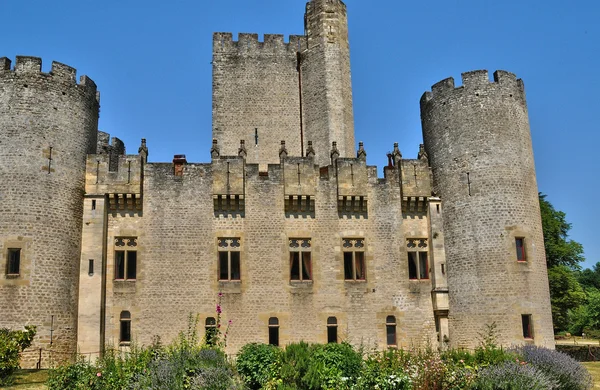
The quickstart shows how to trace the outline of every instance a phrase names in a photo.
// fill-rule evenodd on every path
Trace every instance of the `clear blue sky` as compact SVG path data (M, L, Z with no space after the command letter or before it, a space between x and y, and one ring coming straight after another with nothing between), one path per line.
M422 139L419 112L419 97L436 82L450 76L460 81L460 72L479 69L505 69L524 79L527 93L539 189L556 208L565 211L573 227L570 237L584 245L588 267L600 261L599 212L595 197L600 188L600 176L594 163L600 143L598 116L600 112L600 2L596 0L442 0L420 1L377 0L347 0L349 18L356 138L365 142L369 164L381 167L387 163L385 155L397 141L405 157L414 158ZM42 57L47 72L53 59L73 66L96 81L102 94L100 129L124 140L130 152L136 153L141 138L147 138L151 161L171 161L174 154L186 154L189 162L208 162L211 139L211 45L214 31L302 34L305 0L102 0L14 1L2 0L0 4L2 31L0 38L0 56L32 55Z

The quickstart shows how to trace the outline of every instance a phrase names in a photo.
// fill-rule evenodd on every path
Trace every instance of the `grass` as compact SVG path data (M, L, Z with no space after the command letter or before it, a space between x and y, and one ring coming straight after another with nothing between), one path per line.
M19 390L46 390L47 388L45 384L48 378L48 370L19 370L16 375L14 385L6 387L2 387L2 389Z
M582 363L590 373L592 376L594 380L594 389L600 389L600 362L586 362Z

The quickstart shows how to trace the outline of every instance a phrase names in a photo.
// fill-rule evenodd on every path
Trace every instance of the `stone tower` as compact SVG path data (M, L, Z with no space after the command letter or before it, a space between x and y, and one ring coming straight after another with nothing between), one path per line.
M496 323L500 344L507 345L529 342L548 347L554 347L553 331L543 237L527 108L523 83L510 73L502 71L494 72L494 82L490 82L487 71L474 71L462 75L463 86L456 88L452 77L437 83L421 98L421 113L425 146L433 173L434 191L441 197L444 207L444 227L449 295L450 345L457 347L472 347L478 343L477 337L489 324Z
M239 34L238 41L233 41L232 33L215 33L213 37L213 137L217 142L222 155L236 155L242 139L247 152L247 162L262 164L261 170L266 170L266 165L279 163L279 144L284 139L289 157L304 156L308 146L308 141L312 141L315 154L315 160L320 166L329 165L332 142L336 142L341 157L355 157L354 133L347 18L345 4L339 0L313 0L306 4L305 25L306 36L291 36L286 44L282 35L265 34L263 43L259 41L258 34Z
M76 69L53 61L50 73L41 73L41 59L32 57L17 57L14 70L9 59L0 57L0 200L0 265L3 271L0 281L0 327L19 329L25 324L38 325L38 331L33 348L44 348L44 362L50 349L55 360L70 358L76 349L78 282L86 155L96 151L99 105L95 83L84 75L76 83ZM30 363L38 358L37 350L34 356L25 356Z
M356 157L355 149L352 92L350 66L350 56L348 34L347 12L345 4L339 0L313 0L307 3L305 16L306 50L302 53L301 74L302 78L303 118L305 138L312 141L316 152L316 161L321 165L329 165L329 153L332 142L336 142L341 157Z

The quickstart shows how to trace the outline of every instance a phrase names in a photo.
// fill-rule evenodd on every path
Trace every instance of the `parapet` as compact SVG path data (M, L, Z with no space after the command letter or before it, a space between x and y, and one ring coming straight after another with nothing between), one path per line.
M51 69L49 73L42 72L42 59L38 57L24 56L17 56L14 67L11 71L11 60L5 57L0 58L0 76L11 72L16 75L21 77L36 76L42 76L49 77L54 81L72 85L82 88L96 95L96 98L99 102L99 96L97 93L97 87L93 80L84 75L80 77L78 84L76 80L76 69L56 61L52 62Z
M265 34L262 43L259 39L259 35L255 33L238 33L238 41L234 41L232 33L226 33L222 32L213 34L213 53L249 55L255 54L257 55L261 54L294 53L302 51L305 45L303 36L295 35L290 35L288 42L284 42L284 35L274 34Z
M478 91L488 88L493 87L508 91L512 90L514 94L524 97L524 85L521 79L517 79L516 74L501 70L497 70L493 75L493 81L490 81L487 70L477 70L468 72L461 74L462 85L457 87L453 77L445 79L435 84L431 88L431 92L425 92L421 99L421 105L425 104L434 99L439 98L444 98L452 95L455 93L462 93L465 91L478 95ZM511 98L514 95L510 94Z
M121 155L116 158L116 165L109 154L96 154L94 155L88 155L86 165L86 193L95 195L114 194L140 194L141 192L144 162L140 155Z

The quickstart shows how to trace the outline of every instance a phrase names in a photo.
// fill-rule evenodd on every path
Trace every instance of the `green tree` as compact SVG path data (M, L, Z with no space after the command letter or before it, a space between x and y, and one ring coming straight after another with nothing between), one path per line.
M36 333L36 326L26 326L24 331L14 331L7 328L0 328L0 386L11 384L13 373L20 367L19 365L20 355L22 351L30 346Z
M555 332L568 329L569 325L569 316L570 312L586 302L586 294L578 281L574 272L564 265L559 265L548 269L548 275L551 297L552 314Z
M579 282L583 288L594 288L600 291L600 262L596 263L593 269L585 269L579 272L578 277Z
M564 265L573 269L580 269L579 263L584 261L583 248L580 243L568 239L568 233L571 228L571 224L566 221L566 215L564 212L555 210L551 203L546 200L546 195L540 193L539 197L541 214L545 249L548 268L559 265Z

